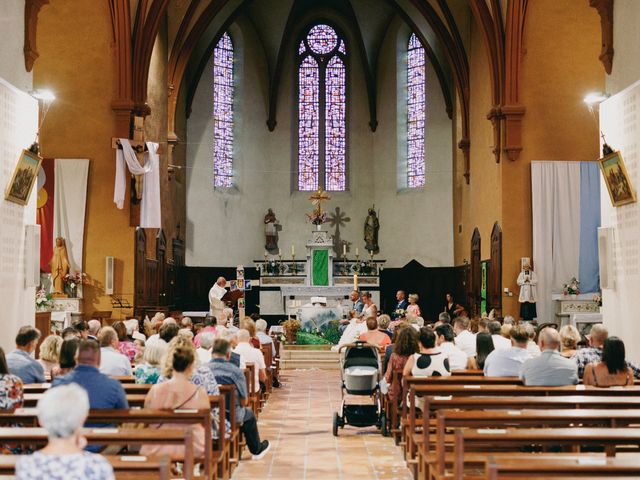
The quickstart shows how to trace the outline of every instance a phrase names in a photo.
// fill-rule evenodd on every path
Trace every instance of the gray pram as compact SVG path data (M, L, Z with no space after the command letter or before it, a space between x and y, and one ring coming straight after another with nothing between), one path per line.
M374 425L382 430L384 436L387 428L385 415L382 409L381 394L379 388L379 382L381 377L380 360L377 346L362 342L357 342L352 344L344 345L340 348L341 356L340 360L342 384L342 395L341 412L334 412L333 425L333 436L338 436L338 428L344 428L345 424L360 427L366 427ZM350 395L367 397L368 403L345 403L345 392Z

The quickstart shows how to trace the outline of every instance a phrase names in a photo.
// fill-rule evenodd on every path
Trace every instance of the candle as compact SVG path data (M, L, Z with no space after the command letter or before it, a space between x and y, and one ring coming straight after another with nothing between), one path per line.
M291 245L291 256L294 257L295 257L295 246L293 245Z
M346 256L347 248L346 244L343 244L343 256Z
M359 254L359 249L360 248L356 247L355 254L357 257Z
M281 250L279 247L278 254L280 257L281 255Z
M353 279L353 289L357 291L358 289L358 275L356 274L354 274Z

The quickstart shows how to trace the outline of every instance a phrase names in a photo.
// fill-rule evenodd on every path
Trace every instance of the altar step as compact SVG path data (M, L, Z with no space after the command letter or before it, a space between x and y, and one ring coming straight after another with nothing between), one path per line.
M303 348L296 346L288 346L281 350L281 369L285 370L302 369L319 369L328 370L339 369L339 354L321 346L313 346L316 348Z

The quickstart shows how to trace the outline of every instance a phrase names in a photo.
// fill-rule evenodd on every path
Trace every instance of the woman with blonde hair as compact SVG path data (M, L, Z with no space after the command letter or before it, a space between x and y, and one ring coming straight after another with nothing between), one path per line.
M56 374L57 370L59 370L60 355L60 351L63 341L62 337L55 335L49 335L42 342L39 349L39 359L37 360L43 367L45 375L51 376Z
M566 325L561 328L559 332L561 345L561 354L563 357L570 358L575 354L577 350L577 346L581 339L581 335L575 326L571 325Z
M168 349L167 345L163 342L157 342L145 347L142 359L144 361L137 366L134 373L135 379L135 383L140 384L153 384L157 383L161 373L160 368L165 359Z
M420 308L418 304L419 298L418 294L414 293L408 295L408 300L409 304L406 310L406 317L412 317L416 318L421 316L421 312Z
M256 325L254 320L249 317L245 317L240 323L240 330L244 329L248 331L250 335L250 344L255 348L260 349L260 341L257 337L257 330Z

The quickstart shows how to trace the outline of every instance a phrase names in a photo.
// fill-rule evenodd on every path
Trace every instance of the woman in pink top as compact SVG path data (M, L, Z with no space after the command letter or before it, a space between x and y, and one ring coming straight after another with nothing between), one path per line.
M194 369L196 356L195 348L191 345L185 345L174 349L172 361L173 371L170 381L154 385L149 391L145 400L144 408L173 410L178 409L189 409L208 410L210 406L206 391L202 387L192 384L190 379ZM141 455L169 455L173 461L184 460L184 446L162 445L146 445L141 448ZM195 458L203 458L205 446L204 442L205 433L202 425L196 423L193 427L193 447ZM183 428L183 425L164 423L154 428Z
M417 303L420 297L416 294L410 294L408 297L409 304L406 310L406 317L412 317L416 318L421 316L421 311L419 306Z
M384 348L392 343L389 336L378 329L378 323L376 317L369 317L366 321L367 327L367 331L362 333L359 338L359 340L363 341L376 346L380 348Z
M207 316L204 321L204 328L202 328L194 338L193 342L196 348L200 348L200 343L201 335L210 331L216 338L218 334L217 325L217 321L216 317L212 316Z

